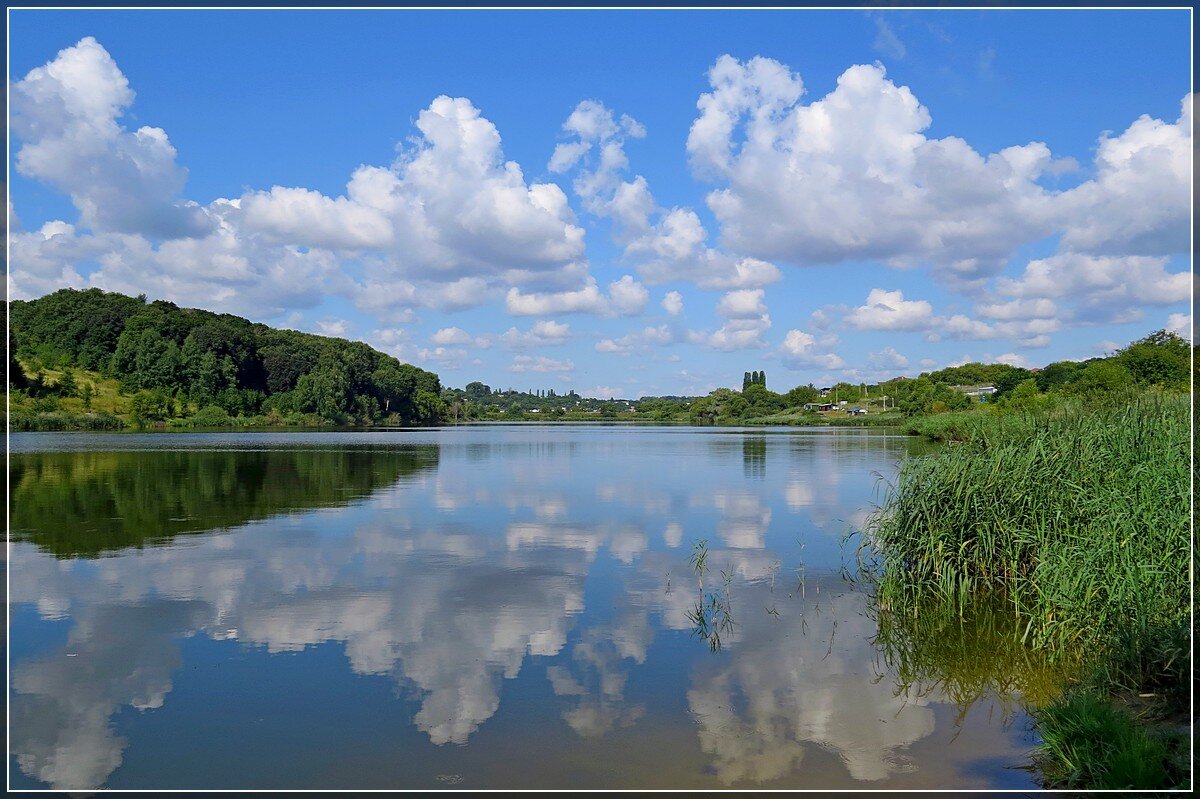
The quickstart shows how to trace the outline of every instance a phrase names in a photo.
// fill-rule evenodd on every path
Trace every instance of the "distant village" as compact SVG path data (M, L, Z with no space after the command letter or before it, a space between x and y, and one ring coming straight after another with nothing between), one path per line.
M850 415L866 415L873 411L882 412L890 409L889 402L891 398L886 395L875 397L861 397L857 400L839 399L833 387L823 387L819 390L822 401L810 402L803 405L805 411L824 413L842 411ZM993 385L954 385L949 388L979 402L988 402L989 398L999 390Z
M463 389L445 389L445 395L453 417L468 419L520 419L541 418L564 420L611 420L640 418L647 412L664 419L694 407L701 397L668 396L633 399L612 397L583 397L572 389L563 394L552 388L494 388L480 382L471 382ZM896 411L896 398L879 390L886 386L840 383L835 386L805 389L813 400L793 405L804 412L833 418L864 416ZM993 384L948 385L949 389L977 402L985 403L1000 390ZM748 397L767 392L765 371L748 371L743 374L742 395Z

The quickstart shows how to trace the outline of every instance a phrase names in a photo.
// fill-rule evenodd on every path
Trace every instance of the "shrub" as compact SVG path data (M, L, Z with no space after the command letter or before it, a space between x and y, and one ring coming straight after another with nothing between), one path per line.
M213 405L201 409L189 419L192 426L199 427L225 427L232 426L233 420L224 408Z

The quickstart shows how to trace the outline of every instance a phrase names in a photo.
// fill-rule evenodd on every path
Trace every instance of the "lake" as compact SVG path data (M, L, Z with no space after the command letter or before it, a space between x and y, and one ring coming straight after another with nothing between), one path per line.
M880 628L867 588L854 580L857 539L845 535L863 521L905 455L926 444L881 429L740 429L574 425L483 425L391 432L132 434L15 434L11 436L10 659L11 788L337 788L1034 788L1028 761L1034 738L1019 699L1025 682L1014 673L965 676L969 663L990 662L985 638Z

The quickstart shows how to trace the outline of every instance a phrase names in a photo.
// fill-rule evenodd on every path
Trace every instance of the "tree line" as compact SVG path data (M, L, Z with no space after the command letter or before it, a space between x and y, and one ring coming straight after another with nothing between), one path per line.
M437 423L444 414L439 375L402 362L361 342L273 328L232 315L179 307L172 303L92 289L63 289L35 300L10 302L9 370L12 387L33 396L76 391L73 377L67 386L47 381L41 370L85 369L119 380L122 391L133 396L133 416L149 421L171 418L193 408L213 416L246 417L265 415L277 420L305 416L336 424L392 422L406 424ZM28 376L20 363L30 367Z

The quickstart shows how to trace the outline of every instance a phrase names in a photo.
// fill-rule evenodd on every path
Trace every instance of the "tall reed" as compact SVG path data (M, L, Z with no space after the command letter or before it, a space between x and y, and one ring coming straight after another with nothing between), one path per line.
M930 595L964 605L974 593L999 589L1011 604L1027 642L1060 650L1101 649L1140 680L1184 680L1189 598L1189 404L1187 396L1144 393L1089 403L1071 401L1037 414L975 414L955 421L948 446L904 462L897 482L864 530L864 549L871 554L878 582L877 597L881 611L917 614Z

